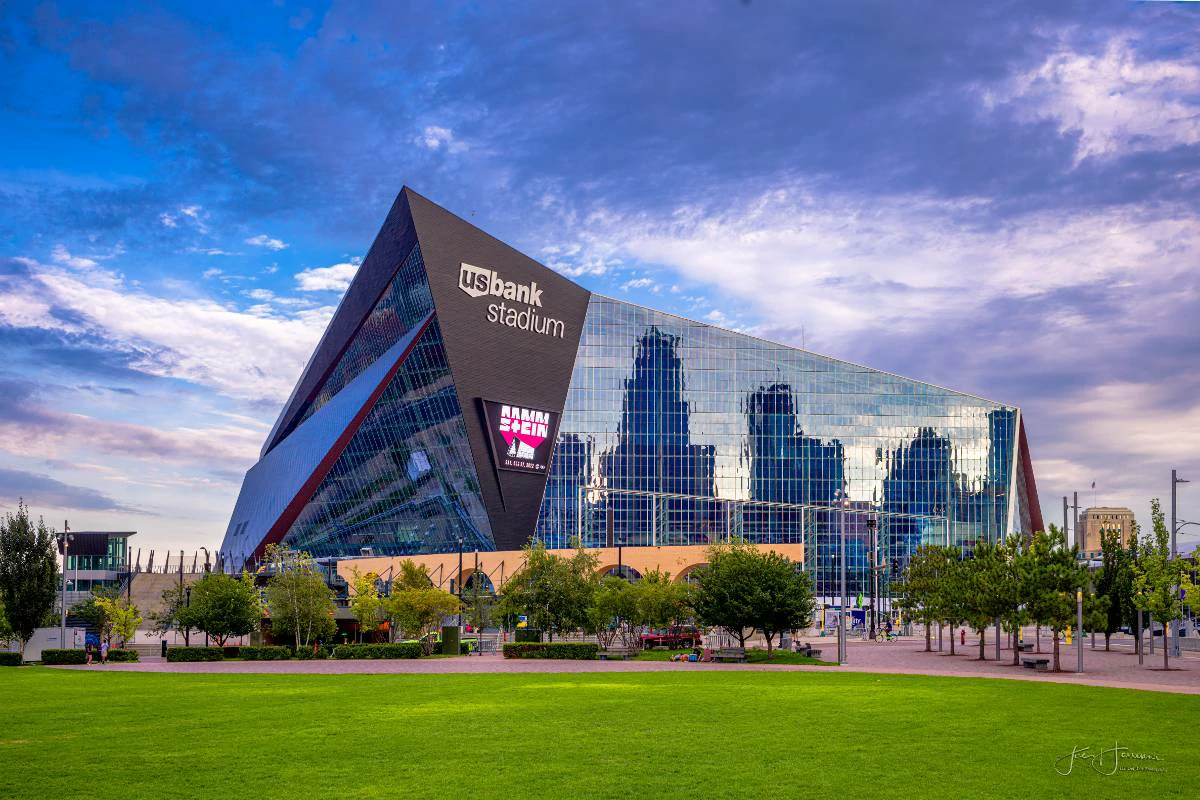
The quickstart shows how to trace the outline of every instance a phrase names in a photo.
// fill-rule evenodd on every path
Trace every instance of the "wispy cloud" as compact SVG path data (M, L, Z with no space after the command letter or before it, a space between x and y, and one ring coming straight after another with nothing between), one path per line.
M1110 156L1148 150L1161 150L1200 142L1200 65L1185 58L1165 58L1143 55L1135 48L1130 34L1113 37L1099 54L1075 51L1066 43L1040 65L1007 79L1000 88L983 94L985 106L1012 105L1019 117L1053 120L1060 132L1077 138L1076 161L1092 156Z
M275 251L286 249L289 245L278 239L272 238L264 234L261 234L244 239L245 243L255 246L262 247Z

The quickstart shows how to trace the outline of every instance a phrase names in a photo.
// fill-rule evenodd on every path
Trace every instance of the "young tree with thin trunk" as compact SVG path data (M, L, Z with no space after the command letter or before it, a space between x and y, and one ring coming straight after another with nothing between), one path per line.
M1098 608L1101 618L1097 627L1104 632L1105 650L1109 652L1111 636L1123 627L1125 620L1125 607L1132 602L1132 579L1127 551L1121 542L1119 530L1101 529L1102 564L1100 569L1094 577Z
M943 559L940 549L933 545L920 545L912 555L898 582L893 586L898 595L896 603L909 619L919 620L925 629L925 652L932 652L931 632L933 624L937 621L936 604L940 568Z
M252 576L244 572L239 579L226 574L213 572L206 574L192 585L191 605L180 610L180 623L183 627L196 629L209 635L222 647L233 637L246 635L259 628L262 621L261 599Z
M356 568L352 568L349 598L350 611L358 623L360 641L363 633L374 634L383 626L385 619L384 603L378 587L380 576L374 572L362 573Z
M8 627L13 637L17 639L22 658L27 644L36 629L42 625L54 607L60 574L57 568L55 531L39 519L36 523L31 520L27 506L20 500L16 514L7 514L0 522L0 605L3 609Z
M282 550L273 545L267 548L265 560L275 566L275 571L268 581L265 594L266 607L271 620L272 632L277 635L291 635L296 651L319 639L328 639L336 633L334 597L314 559L308 553Z
M121 642L122 646L132 639L143 619L136 606L117 596L117 597L100 597L95 601L101 612L101 638L110 643L114 636Z
M1185 560L1171 557L1168 531L1159 500L1155 497L1151 502L1153 532L1143 539L1139 548L1139 557L1133 567L1133 584L1137 606L1163 625L1163 670L1169 669L1169 654L1170 646L1166 634L1172 621L1182 619L1184 610L1183 593L1195 596L1196 588L1192 585L1190 565Z
M431 586L424 588L404 588L394 591L385 601L388 615L405 636L421 641L425 655L432 654L435 631L445 617L458 613L462 605L456 596L446 591Z

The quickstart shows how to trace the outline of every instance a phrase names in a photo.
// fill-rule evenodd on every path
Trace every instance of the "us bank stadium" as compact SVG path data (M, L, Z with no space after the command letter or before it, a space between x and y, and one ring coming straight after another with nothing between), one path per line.
M344 575L351 566L384 574L403 556L425 563L436 581L497 586L522 563L521 547L535 537L554 550L577 540L599 552L603 569L632 576L658 567L681 579L703 562L707 545L735 535L790 556L812 573L820 595L836 594L841 535L847 536L847 569L854 592L865 586L868 561L898 569L922 542L962 546L1043 527L1020 409L591 293L408 189L402 190L244 482L220 551L228 569L254 563L272 542L335 560Z

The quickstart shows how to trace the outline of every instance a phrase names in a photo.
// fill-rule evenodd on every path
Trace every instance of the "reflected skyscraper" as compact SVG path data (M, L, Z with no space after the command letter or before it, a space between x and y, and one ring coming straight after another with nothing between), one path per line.
M634 353L632 374L624 380L621 416L616 445L601 455L600 475L606 490L600 511L606 515L611 506L614 523L614 534L623 545L708 543L719 529L717 505L682 498L714 498L714 447L690 442L690 405L684 398L685 376L682 361L677 351L679 339L652 326L639 337Z

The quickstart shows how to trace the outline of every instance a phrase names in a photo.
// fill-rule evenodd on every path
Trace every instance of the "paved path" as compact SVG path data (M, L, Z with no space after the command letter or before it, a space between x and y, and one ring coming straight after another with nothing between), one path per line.
M1145 666L1138 666L1136 657L1127 651L1085 650L1085 673L1041 673L1011 664L1012 650L1002 650L1003 661L978 661L977 640L968 637L967 646L952 657L948 651L925 653L922 639L903 639L889 644L855 641L849 642L847 667L681 663L642 661L602 661L508 660L495 656L401 660L351 660L169 663L159 660L136 664L111 664L100 667L62 667L68 669L144 672L289 674L419 674L542 673L650 672L667 671L843 671L900 674L922 674L953 677L984 677L1079 684L1193 694L1200 694L1200 659L1190 655L1170 662L1181 669L1166 672L1152 668L1161 664L1161 655L1147 656ZM1062 648L1061 659L1063 669L1074 669L1076 655L1073 649ZM831 639L819 640L825 656L836 655L836 645ZM987 646L989 660L994 654L994 645Z

